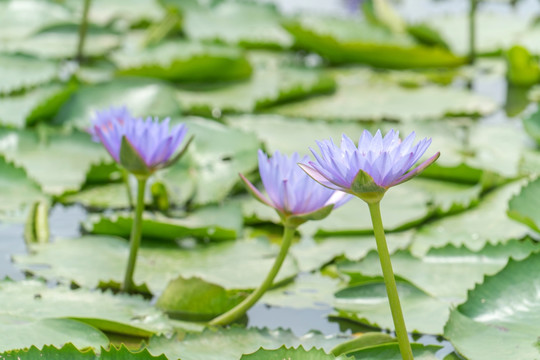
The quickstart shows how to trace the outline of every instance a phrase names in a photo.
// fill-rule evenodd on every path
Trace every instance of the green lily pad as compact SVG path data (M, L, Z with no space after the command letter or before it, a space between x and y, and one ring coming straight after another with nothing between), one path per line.
M114 53L112 58L118 68L118 74L134 76L145 76L169 80L191 82L227 81L247 79L251 74L252 69L250 64L242 52L236 48L217 45L211 45L184 40L169 40L150 47L144 48L137 44L141 39L136 36L129 40L136 43L132 45Z
M340 286L340 281L317 273L312 274L304 274L294 279L294 281L283 286L269 290L264 295L260 301L266 305L301 309L321 309L326 310L331 308L334 298L333 294L337 291Z
M385 285L383 281L374 281L351 286L336 293L334 307L338 310L338 314L331 316L385 329L394 329L394 325L387 296ZM444 325L449 317L449 308L448 304L427 294L413 285L405 282L398 282L397 287L408 331L432 334L442 334Z
M352 356L357 359L368 360L378 360L382 359L387 360L401 360L402 358L398 344L382 344L346 354ZM418 344L412 343L411 346L414 359L419 360L435 360L439 358L435 354L440 348L439 346Z
M432 211L428 205L430 199L429 195L416 186L411 185L412 181L390 189L385 195L381 203L381 209L384 226L387 231L403 230L411 227L425 220L431 215ZM367 204L359 199L353 198L349 202L335 210L326 218L320 221L309 222L303 225L300 229L301 232L306 234L329 235L342 235L363 234L372 232L372 224Z
M333 63L362 63L378 67L391 68L453 67L462 65L466 63L466 59L455 55L442 47L426 47L415 42L414 38L405 33L395 33L364 20L307 16L303 16L294 21L292 21L285 25L286 29L293 35L296 45L319 54Z
M107 25L115 21L127 22L130 24L138 24L142 22L155 22L161 20L165 14L164 10L157 1L149 0L116 0L113 2L106 0L92 0L91 9L89 13L89 21L94 24ZM78 11L82 11L83 3L79 2L65 4Z
M27 37L36 31L41 28L55 23L72 19L73 15L69 10L60 3L51 1L31 0L19 1L21 0L10 0L0 2L0 44L6 40L21 39Z
M98 355L91 350L78 350L73 344L69 343L60 348L54 346L45 346L40 350L35 345L26 350L15 351L11 351L1 354L0 356L8 359L29 360L51 359L64 360L168 360L164 355L156 356L152 356L146 349L136 352L131 351L123 345L118 348L111 346L106 350L104 345Z
M424 256L431 248L440 248L452 243L456 247L464 246L473 251L478 251L489 243L494 245L506 243L512 239L520 239L526 236L528 232L526 227L508 218L506 212L509 199L518 192L523 182L514 182L494 190L486 195L476 207L464 212L434 221L419 228L413 240L411 247L411 253L416 256Z
M109 340L103 333L92 326L70 319L37 319L2 314L0 317L1 321L0 330L0 335L2 339L0 346L0 352L11 350L28 348L32 346L54 345L59 347L67 343L71 343L80 348L90 347L97 348L109 345ZM0 354L0 356L9 359L5 354Z
M253 328L242 328L234 326L226 329L206 329L200 334L189 334L181 341L159 337L152 337L147 348L151 353L156 354L164 353L170 359L195 360L239 360L243 354L252 353L262 347L266 349L277 349L283 346L296 347L301 345L306 349L311 349L312 347L321 348L327 351L341 342L348 340L347 336L340 337L336 336L328 337L316 332L307 334L301 337L297 337L289 330L278 329L274 330Z
M540 232L540 219L537 212L538 206L538 194L540 190L540 179L537 179L525 185L518 194L512 197L508 205L508 215L512 218L525 224L537 232Z
M312 119L323 119L329 121L373 121L390 120L407 122L415 120L427 120L441 118L445 116L466 115L486 115L495 111L497 107L494 101L483 96L464 90L431 85L413 89L401 87L374 73L364 69L349 69L337 71L336 78L338 88L335 94L313 98L306 100L274 107L267 111L291 117L300 117Z
M225 113L237 113L250 112L278 103L305 97L318 93L329 92L335 90L335 82L321 71L298 66L294 66L287 63L288 57L278 56L268 53L252 53L249 58L254 64L254 71L252 76L248 81L220 86L204 86L200 89L178 90L177 94L180 103L191 113L210 117L218 117Z
M200 118L188 118L185 122L188 128L188 133L194 135L194 140L183 159L158 175L158 179L166 185L172 203L182 204L189 200L193 203L200 205L222 201L239 181L239 173L247 174L257 169L257 150L261 145L254 135L236 129L232 129L218 123Z
M287 348L286 346L282 346L281 348L273 350L268 350L262 348L252 353L242 355L241 360L279 360L283 359L298 360L330 360L345 357L337 357L327 353L320 349L313 348L308 351L301 346L297 348Z
M229 115L225 117L225 122L230 126L248 132L254 133L263 142L268 153L279 151L286 154L291 154L294 152L301 154L309 154L309 147L316 148L315 140L331 138L338 142L344 132L352 138L359 137L364 129L373 130L377 130L373 125L367 124L365 126L350 122L345 123L339 122L335 122L329 123L324 121L308 120L301 118L289 118L278 115L264 114L260 114L254 115L251 114L247 115Z
M42 188L45 193L59 195L67 191L78 190L85 181L87 173L90 169L92 164L96 164L109 157L101 145L93 142L88 134L77 131L65 132L50 128L42 127L37 131L0 129L0 152L7 160L24 169L30 178L37 182Z
M167 313L171 317L183 319L191 321L208 321L231 309L242 301L250 293L243 291L227 290L218 285L209 283L199 278L194 278L186 279L182 277L178 277L170 282L157 301L156 306Z
M64 204L72 204L76 203L81 204L87 207L105 209L110 209L129 208L129 200L125 183L113 183L111 184L100 185L82 188L79 192L62 196L59 200Z
M61 105L66 101L74 90L73 86L64 87L58 84L50 84L34 89L15 96L0 98L0 124L8 127L23 128L28 125L33 124L40 120L48 120L52 118Z
M96 111L106 109L112 106L126 106L134 116L151 117L164 117L178 115L180 111L173 88L166 83L156 80L141 78L122 78L103 83L81 87L62 107L57 114L54 120L55 124L64 124L74 126L80 129L84 129L90 126L90 121Z
M526 131L536 142L538 144L540 144L540 110L539 110L528 116L523 118L523 124Z
M68 286L49 287L43 282L29 280L20 282L5 281L0 283L0 297L3 305L0 314L5 315L24 317L37 320L51 318L69 318L83 322L105 331L136 336L147 336L172 332L172 328L166 316L141 297L121 294L115 295L109 292L91 291L84 289L71 290Z
M59 69L57 64L44 60L22 55L9 55L5 54L0 56L0 78L2 78L2 83L0 86L0 94L5 94L48 83L57 78Z
M476 52L479 54L489 54L498 53L509 48L515 44L521 34L526 32L531 23L516 14L509 12L504 14L500 13L477 11L476 16ZM439 32L445 41L455 53L465 56L469 53L469 36L468 17L461 14L451 14L453 15L435 16L426 19L426 23Z
M445 335L459 352L471 360L477 360L501 358L537 359L540 355L538 344L539 322L540 316L537 292L539 282L536 272L540 258L540 254L533 254L524 260L518 261L511 260L505 268L495 275L486 277L483 283L478 285L469 292L467 301L454 310L445 328Z
M242 220L240 208L234 205L225 205L221 206L211 206L199 209L188 215L184 218L170 218L162 215L149 213L143 214L142 231L143 237L150 239L173 240L190 237L213 240L223 240L236 239L241 230L242 224ZM89 232L95 234L113 235L127 238L131 235L133 213L122 213L107 215L99 215L91 217L84 225L85 229Z
M26 172L22 169L13 165L0 156L0 187L2 190L2 200L0 203L0 219L11 221L17 220L22 221L26 218L26 214L32 204L37 201L46 199L39 187L35 182L28 178Z
M294 43L291 36L280 24L280 15L273 6L248 2L230 1L219 3L212 7L192 7L184 10L183 29L189 38L204 41L209 41L249 47L265 47L288 48Z
M189 246L182 248L171 242L143 241L138 256L134 277L135 284L146 284L151 292L155 294L163 291L169 282L181 275L185 277L199 277L208 282L216 284L228 289L252 289L260 285L273 263L278 248L261 239L251 240L221 242L207 245ZM72 281L81 286L95 287L102 281L122 282L130 244L125 239L113 237L87 236L76 239L56 239L54 243L33 245L31 254L14 256L17 266L49 279L58 279L64 281ZM277 276L276 284L296 275L297 269L293 259L288 257ZM241 271L237 269L249 269L249 271Z
M510 241L505 244L492 245L488 244L482 249L476 252L470 250L465 247L456 247L451 245L438 249L433 249L421 258L414 257L408 251L400 250L391 255L393 268L396 275L409 281L428 293L438 298L455 304L466 300L468 290L473 288L475 284L483 281L484 276L495 274L505 266L510 258L518 260L523 259L533 252L538 252L540 248L536 243L528 240L522 242L518 241ZM370 252L365 258L357 262L343 262L338 265L339 271L349 275L354 282L357 277L361 279L367 276L382 276L379 258L376 252Z
M368 235L350 236L332 236L315 239L304 237L301 242L292 247L290 251L297 260L298 265L303 272L312 271L320 268L335 259L342 256L348 259L357 260L364 258L369 252L376 249L376 243L373 235L369 234ZM403 232L388 233L386 237L390 253L392 253L400 249L406 249L410 244L413 237L414 231L407 231Z
M12 53L23 53L32 55L40 58L61 59L75 57L78 43L78 25L75 24L69 23L57 24L43 28L30 36L23 39L15 39L0 45L0 49L5 52ZM84 50L83 54L87 57L99 57L107 54L120 45L120 38L118 34L104 28L93 26L89 26L85 40Z

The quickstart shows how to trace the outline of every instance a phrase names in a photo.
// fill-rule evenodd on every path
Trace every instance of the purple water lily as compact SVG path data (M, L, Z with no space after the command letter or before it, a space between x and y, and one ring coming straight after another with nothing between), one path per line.
M399 132L391 130L383 137L379 129L374 136L368 131L364 130L357 147L347 135L342 136L341 147L336 146L331 139L317 142L321 155L314 150L310 149L316 158L316 162L311 161L300 164L301 168L316 181L331 189L340 190L360 196L359 192L366 191L383 192L390 187L406 181L418 174L437 159L441 154L437 153L410 172L409 169L421 158L431 143L431 139L425 138L413 145L415 135L414 131L402 141L399 137Z
M95 117L92 121L92 126L89 132L92 136L103 144L111 156L128 170L134 173L142 173L149 174L158 169L169 165L176 160L183 151L176 153L185 138L187 131L185 124L179 124L169 128L170 119L166 118L161 122L156 118L149 117L145 120L133 117L125 107L123 108L114 108L96 113ZM123 138L131 148L129 152L139 159L123 159L121 155L123 146Z
M259 150L258 154L260 175L268 197L266 197L250 182L240 173L242 179L257 199L276 210L283 219L292 216L299 218L310 219L310 215L315 215L323 209L326 215L334 208L344 204L351 197L340 191L336 191L322 187L307 176L297 165L299 161L307 162L310 158L306 156L302 158L295 152L290 158L276 151L270 159L265 153Z

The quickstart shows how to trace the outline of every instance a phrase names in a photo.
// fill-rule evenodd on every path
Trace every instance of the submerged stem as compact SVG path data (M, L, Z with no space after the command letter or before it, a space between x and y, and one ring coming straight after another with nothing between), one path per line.
M285 259L292 242L293 236L296 228L294 227L285 226L281 247L279 252L270 271L267 275L262 284L258 288L239 304L232 309L210 321L209 325L226 325L234 321L239 318L247 312L262 296L271 286Z
M130 292L134 289L133 275L135 267L137 255L141 240L142 230L142 215L144 208L144 195L147 178L137 178L137 195L135 212L133 220L132 229L130 239L130 251L125 276L122 286L122 291L126 292Z
M413 360L412 350L410 345L399 298L395 279L391 263L390 256L387 245L381 216L380 209L380 202L368 203L374 231L380 261L387 293L400 350L403 360Z
M91 0L84 0L83 10L81 22L79 27L78 40L78 44L77 49L76 58L80 63L83 59L84 44L86 37L88 25L88 15L90 7Z

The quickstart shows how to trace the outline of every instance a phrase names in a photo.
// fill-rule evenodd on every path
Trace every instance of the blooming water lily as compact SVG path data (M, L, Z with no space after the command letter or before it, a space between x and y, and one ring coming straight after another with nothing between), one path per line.
M391 187L402 183L414 177L438 158L441 154L437 153L412 170L410 170L424 154L431 143L431 139L426 138L414 144L415 132L412 133L402 141L399 137L399 133L392 130L383 137L379 130L374 136L369 132L365 130L360 138L357 147L347 135L342 136L341 147L336 146L331 139L318 142L320 155L312 149L316 161L303 162L300 167L315 180L329 189L340 190L356 196L368 203L384 279L400 349L403 360L412 360L413 356L404 320L385 236L380 210L380 203L386 191Z

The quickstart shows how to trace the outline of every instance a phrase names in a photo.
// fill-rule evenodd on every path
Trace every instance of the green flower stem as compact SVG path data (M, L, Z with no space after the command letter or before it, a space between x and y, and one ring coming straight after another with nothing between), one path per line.
M128 201L129 206L132 208L135 206L131 190L129 181L129 177L130 173L126 170L122 168L121 171L124 184L126 188L126 190Z
M395 279L391 263L389 251L387 245L381 216L380 209L380 202L368 203L368 204L373 225L374 233L386 288L392 315L400 350L403 360L413 360L412 350L410 345L399 298Z
M137 254L140 245L142 232L142 215L144 208L144 195L147 178L137 178L137 195L135 212L133 220L132 229L130 239L130 251L125 276L121 291L130 292L134 289L133 276L136 262Z
M209 325L226 325L234 321L239 318L247 312L262 296L271 286L285 259L292 242L293 236L296 229L295 227L285 226L282 242L280 250L270 271L267 275L262 284L258 288L239 304L232 309L210 321Z
M469 21L469 61L472 65L476 58L476 16L478 1L480 0L470 0Z
M87 32L88 24L88 15L90 7L91 0L84 0L83 10L81 22L79 28L79 33L77 51L76 58L80 63L83 59L84 44Z

